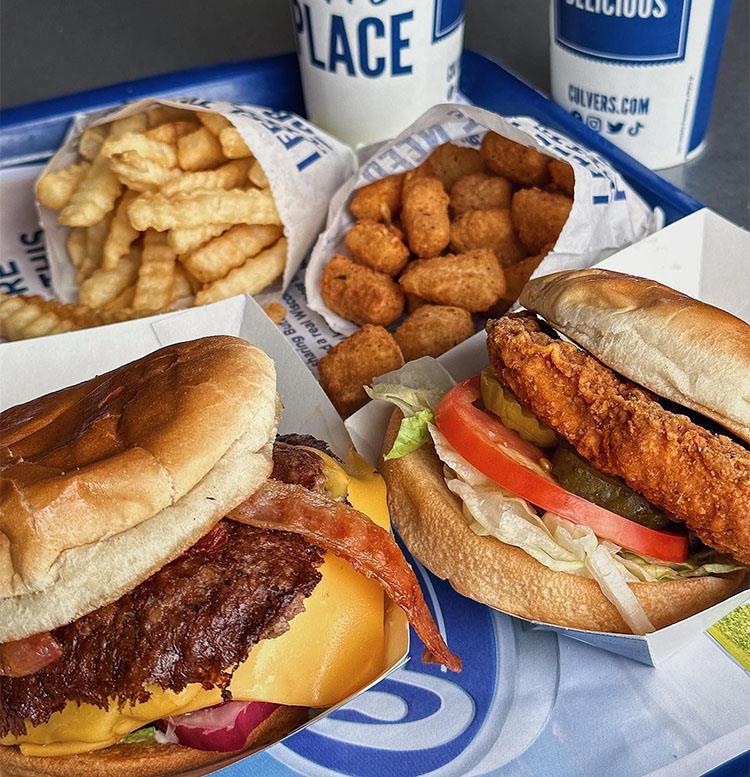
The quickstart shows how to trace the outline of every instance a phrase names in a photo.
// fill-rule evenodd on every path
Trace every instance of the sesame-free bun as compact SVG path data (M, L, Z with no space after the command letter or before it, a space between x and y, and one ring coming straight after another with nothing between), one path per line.
M592 269L559 272L531 280L521 294L520 301L526 308L539 314L554 327L612 369L660 396L698 412L720 424L745 441L750 443L750 326L727 312L691 298L654 281L606 270Z
M481 536L472 531L462 512L461 502L447 487L443 475L443 466L430 442L406 456L383 462L383 473L388 489L388 502L391 518L411 553L434 574L447 581L461 594L507 613L535 621L571 628L620 633L631 632L616 609L604 595L595 580L549 569L522 550L489 536ZM725 576L629 584L657 630L684 619L728 597L740 587L745 573L740 572ZM402 417L400 411L394 411L386 433L384 451L390 450Z
M255 490L271 474L271 449L278 417L273 363L262 351L235 337L210 337L169 346L84 383L49 394L0 414L0 644L64 625L122 596L205 535L221 517Z
M221 763L232 757L232 753L203 751L175 744L135 743L131 744L117 744L105 749L76 755L49 757L30 757L22 755L18 747L0 746L0 774L4 777L109 777L170 777L174 775L188 775L197 770ZM281 706L253 730L243 752L246 754L278 740L307 720L307 708L301 707Z

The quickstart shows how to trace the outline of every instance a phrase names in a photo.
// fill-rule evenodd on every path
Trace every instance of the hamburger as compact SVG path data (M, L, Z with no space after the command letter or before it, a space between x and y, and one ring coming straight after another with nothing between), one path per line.
M309 709L333 705L365 685L384 669L384 594L397 601L425 640L431 659L461 668L438 634L411 569L390 535L382 479L361 464L343 465L320 440L297 436L276 438L280 407L273 362L262 351L235 337L211 337L170 346L88 381L11 408L0 415L0 773L9 777L33 775L168 775L211 764L278 739L308 719Z
M687 618L735 593L744 584L750 549L750 327L732 315L649 280L598 269L559 272L530 281L519 299L526 310L486 323L489 368L455 387L443 377L427 380L414 364L404 383L374 385L370 394L397 404L386 433L383 468L391 516L412 555L468 597L526 619L575 629L643 634Z

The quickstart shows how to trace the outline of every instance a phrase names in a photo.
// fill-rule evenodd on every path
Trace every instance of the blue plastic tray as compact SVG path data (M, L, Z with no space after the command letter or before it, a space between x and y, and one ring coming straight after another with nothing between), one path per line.
M48 156L60 145L73 114L115 106L127 101L150 95L171 96L196 96L257 104L304 113L304 108L296 56L289 54L269 58L197 69L132 81L0 111L0 166ZM462 59L461 90L474 104L504 115L529 115L551 127L561 131L609 159L635 189L652 205L663 209L668 224L702 207L701 203L658 176L497 64L476 52L465 51Z
M460 678L459 696L448 715L457 718L463 700L473 706L471 722L450 741L420 748L380 747L361 743L359 725L369 720L366 706L339 711L330 720L336 732L321 725L228 770L226 776L306 774L413 775L426 773L460 775L482 758L477 749L505 746L510 761L535 722L517 718L520 709L492 688L498 682L511 685L533 680L533 694L557 693L560 652L552 635L527 632L518 623L458 596L450 587L419 569L430 601L461 644L450 643L460 653L472 656ZM281 56L198 69L138 80L0 111L0 167L46 158L59 146L74 114L113 106L147 95L192 96L258 104L305 113L295 55ZM497 64L477 53L466 51L462 60L461 90L472 103L504 115L527 115L574 138L606 157L651 205L662 208L668 224L702 207L701 203L656 175ZM419 645L416 639L412 646L413 663L380 684L374 693L404 700L409 712L399 722L406 725L424 715L430 720L441 711L434 707L447 678L437 669L419 665ZM727 777L750 773L750 755L743 755L714 770L711 777ZM547 765L541 744L530 744L522 759L529 774ZM616 659L595 651L587 655L593 675L597 664L606 675ZM358 737L346 742L347 725ZM497 752L493 766L484 774L499 771Z

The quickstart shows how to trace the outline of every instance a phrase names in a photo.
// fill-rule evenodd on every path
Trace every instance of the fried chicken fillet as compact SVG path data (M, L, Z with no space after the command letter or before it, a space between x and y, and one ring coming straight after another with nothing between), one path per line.
M527 313L490 321L487 326L490 361L497 377L543 422L564 438L593 465L607 474L620 477L633 489L677 520L685 523L703 542L743 563L750 563L750 451L726 436L710 432L683 415L664 409L649 392L626 380L572 344L555 339L543 332L537 319Z

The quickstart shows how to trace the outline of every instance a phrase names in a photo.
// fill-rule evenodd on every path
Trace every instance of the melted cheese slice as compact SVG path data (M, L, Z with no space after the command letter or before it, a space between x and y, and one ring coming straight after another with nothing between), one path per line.
M274 639L263 640L254 647L246 661L234 672L230 686L234 700L263 701L294 706L327 707L340 701L367 684L382 671L384 659L384 595L379 585L362 577L346 562L328 553L321 568L322 579L305 602L305 610L292 620L288 632ZM8 735L0 740L0 745L17 745L26 756L63 756L105 748L119 741L133 731L156 720L201 709L222 702L219 689L207 691L194 683L179 693L153 688L148 702L119 708L113 704L106 711L87 704L70 703L43 725L28 727L24 736ZM385 483L360 459L352 460L349 475L329 456L310 448L323 459L327 490L332 497L347 496L351 504L385 529L389 528Z

